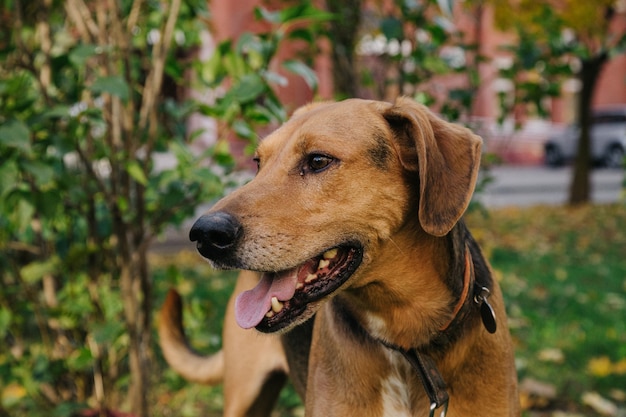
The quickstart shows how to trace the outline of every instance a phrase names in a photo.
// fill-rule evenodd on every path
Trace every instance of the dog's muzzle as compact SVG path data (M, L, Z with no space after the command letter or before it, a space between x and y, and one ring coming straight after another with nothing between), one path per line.
M235 317L238 324L245 329L254 328L263 332L274 332L290 328L310 318L318 308L321 301L342 286L361 265L364 250L359 242L351 241L336 243L320 248L318 253L312 256L308 255L293 259L283 254L282 259L290 259L292 262L277 268L256 261L252 264L241 256L244 243L244 227L236 217L224 211L216 211L202 216L193 225L189 234L190 240L196 242L198 252L210 261L213 266L220 269L246 269L259 272L259 283L254 287L238 295L235 302Z
M201 216L194 224L190 230L189 237L192 242L197 242L197 250L201 255L210 260L229 258L237 246L242 235L243 227L235 217L225 212L216 212Z

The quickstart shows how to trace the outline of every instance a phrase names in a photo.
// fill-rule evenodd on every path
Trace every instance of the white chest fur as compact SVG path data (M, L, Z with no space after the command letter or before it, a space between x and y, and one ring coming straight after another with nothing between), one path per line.
M388 350L385 352L390 364L389 373L382 382L381 387L381 392L383 408L382 417L409 417L413 415L411 411L413 404L414 393L412 392L415 388L410 385L411 377L410 378L411 369L405 358L396 352Z

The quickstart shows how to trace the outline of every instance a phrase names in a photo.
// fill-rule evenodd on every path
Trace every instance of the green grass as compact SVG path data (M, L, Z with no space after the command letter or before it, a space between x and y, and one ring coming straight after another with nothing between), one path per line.
M622 409L625 409L626 369L626 209L623 205L609 206L589 206L576 209L560 209L540 207L525 210L513 209L494 212L486 218L471 216L469 222L486 252L501 283L507 306L511 330L515 342L519 376L520 380L531 379L550 384L557 390L555 399L531 398L527 392L522 392L523 405L539 408L560 408L590 415L594 412L582 403L584 393L596 392Z
M515 348L520 381L539 381L554 387L556 398L545 398L525 391L520 394L528 415L550 415L555 411L594 416L595 411L582 401L584 393L594 392L611 401L624 413L626 401L626 207L622 205L606 206L588 206L576 209L544 207L492 211L486 217L476 212L467 217L468 224L485 252L503 289ZM234 284L234 273L216 273L194 253L184 252L171 257L160 256L154 263L158 293L163 297L167 286L174 285L183 295L185 302L185 324L195 348L206 353L218 349L221 343L221 325L225 304ZM164 369L156 395L156 416L218 416L221 408L221 390L187 383L163 365ZM276 416L299 416L302 410L293 390L287 390L281 398Z

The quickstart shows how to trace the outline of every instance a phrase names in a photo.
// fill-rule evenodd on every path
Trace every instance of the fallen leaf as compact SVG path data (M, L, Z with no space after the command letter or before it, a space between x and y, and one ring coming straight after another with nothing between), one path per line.
M522 380L519 386L520 402L522 409L541 408L547 407L550 403L550 401L556 398L557 390L554 385L526 377Z
M541 350L538 354L538 359L544 362L563 363L565 357L561 349L555 348L546 348Z
M626 375L626 358L624 358L617 362L618 363L613 364L612 371L614 374L621 375Z
M626 391L619 389L612 389L610 392L610 397L614 400L620 402L626 402Z
M528 394L550 399L556 398L557 392L556 388L554 385L547 383L531 378L524 378L518 387L520 391Z
M568 411L562 411L558 410L549 415L552 417L586 417L585 415L577 413L573 413Z
M616 416L618 412L618 408L614 403L595 392L585 392L582 396L582 403L590 407L595 411L600 414L606 416Z
M11 383L5 387L2 391L0 396L1 402L4 406L9 406L18 403L27 394L26 389L22 386L15 383Z
M594 376L599 377L605 377L611 374L613 369L613 365L610 359L606 356L602 356L600 357L592 358L589 362L587 368L590 373Z

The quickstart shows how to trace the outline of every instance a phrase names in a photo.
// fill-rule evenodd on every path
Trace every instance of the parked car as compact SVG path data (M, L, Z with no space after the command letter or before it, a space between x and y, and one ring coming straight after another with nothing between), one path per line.
M591 136L591 152L592 162L611 168L619 168L624 166L624 159L626 152L626 105L595 111L592 117ZM575 158L580 131L578 126L573 125L566 128L563 132L548 139L544 146L544 154L546 164L553 167L562 165Z

